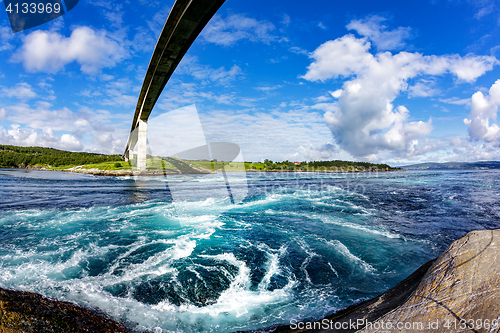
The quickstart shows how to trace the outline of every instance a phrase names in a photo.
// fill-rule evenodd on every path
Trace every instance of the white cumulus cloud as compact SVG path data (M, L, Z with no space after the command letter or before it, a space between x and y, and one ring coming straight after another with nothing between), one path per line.
M327 143L316 148L312 143L308 146L304 147L305 146L300 146L297 150L296 156L299 157L299 156L308 161L329 160L333 159L337 150L334 145L330 143Z
M483 140L487 142L500 141L500 128L497 123L492 123L490 126L490 120L496 121L498 109L500 105L500 80L497 80L491 87L487 96L485 96L482 92L478 91L472 96L471 105L471 112L468 119L464 119L464 123L468 126L468 132L471 139L476 140Z
M21 128L19 124L13 124L10 129L6 129L0 126L0 141L5 144L24 146L41 146L74 151L79 151L83 149L83 146L75 136L68 134L63 134L59 139L54 133L52 129L48 128L43 131L37 131L30 129Z
M13 61L21 62L27 71L34 72L43 72L54 73L63 69L65 65L74 62L78 63L81 67L82 72L89 74L97 74L102 68L113 67L125 57L127 53L126 49L104 31L97 31L87 27L79 27L74 29L70 36L66 37L54 31L44 31L38 30L31 33L26 36L20 49L13 57Z
M82 106L79 111L75 112L67 108L57 109L51 109L50 103L38 103L38 108L31 108L28 104L20 103L0 109L0 120L3 113L4 118L15 124L11 129L0 128L0 142L7 144L26 146L34 145L51 147L60 149L93 151L103 153L121 153L128 135L130 120L127 115L113 115L104 110L93 110Z
M351 35L347 35L332 41L327 41L316 49L311 55L315 60L308 68L308 72L303 76L307 80L314 81L319 80L324 81L333 77L341 76L346 77L365 70L371 61L373 57L368 51L372 45L364 39L360 40Z
M418 138L427 136L433 129L431 121L410 121L410 111L404 106L394 106L393 102L400 93L409 89L407 80L420 76L427 77L449 73L457 77L457 81L472 82L499 62L494 57L469 55L462 57L457 55L425 56L419 53L403 52L394 54L387 52L370 53L371 44L367 38L357 38L352 35L346 35L333 41L328 41L316 49L311 55L313 60L303 78L310 81L325 81L329 79L343 77L349 79L344 83L341 92L334 94L338 101L334 103L319 103L314 107L326 111L325 119L333 134L337 144L355 157L368 157L386 150L395 152L400 155L413 155L417 153ZM418 85L409 91L413 96L434 94L436 92Z

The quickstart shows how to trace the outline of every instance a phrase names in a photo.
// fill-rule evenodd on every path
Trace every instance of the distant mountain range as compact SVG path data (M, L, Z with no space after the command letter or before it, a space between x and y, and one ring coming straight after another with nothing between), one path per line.
M403 169L410 170L435 169L495 169L500 169L500 161L481 161L479 162L458 162L436 163L424 163L416 164L412 165L402 166Z

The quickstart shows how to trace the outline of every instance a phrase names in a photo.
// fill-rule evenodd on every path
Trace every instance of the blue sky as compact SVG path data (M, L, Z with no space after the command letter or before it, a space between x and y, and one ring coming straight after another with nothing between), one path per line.
M230 141L240 145L245 160L300 160L341 159L386 162L395 165L428 161L457 161L500 160L500 131L497 116L500 99L500 22L500 4L494 0L342 1L228 1L221 8L192 46L167 85L151 117L195 103L207 141ZM81 0L73 10L56 20L23 32L11 34L6 12L0 18L0 51L3 61L0 65L0 144L48 146L62 149L108 153L123 153L142 82L155 44L173 1L140 1L134 2Z

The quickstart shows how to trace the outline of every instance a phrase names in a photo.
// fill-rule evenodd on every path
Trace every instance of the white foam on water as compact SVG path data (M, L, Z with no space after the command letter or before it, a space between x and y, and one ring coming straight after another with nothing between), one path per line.
M0 282L5 287L13 287L17 289L33 291L63 300L75 301L82 305L101 308L117 319L123 318L130 322L138 322L143 329L167 329L167 331L186 331L177 327L189 327L189 315L183 312L182 307L174 309L173 318L171 313L166 316L164 312L134 300L130 294L127 298L114 297L102 288L137 279L145 275L161 275L177 272L170 266L173 261L188 257L191 255L196 246L196 239L208 238L214 232L213 227L201 230L196 230L188 235L181 236L176 239L163 239L151 241L142 236L132 245L127 246L127 251L115 260L115 264L105 273L97 276L81 276L77 279L62 280L56 277L64 271L76 267L80 263L90 257L102 255L108 250L91 244L84 250L79 249L74 252L68 260L52 263L42 260L29 262L13 267L0 267L2 272ZM151 245L156 243L162 243L173 244L173 246L148 258L144 262L127 264L122 275L112 274L124 260L141 247ZM233 282L229 292L248 287L245 281L249 282L249 271L242 262L238 262L234 257L221 255L219 259L226 260L239 265L239 274ZM226 310L230 310L233 306L234 297L225 295L218 303L211 312L221 313L221 317L227 317ZM200 312L196 306L188 306L185 310L189 312L199 312L198 321L203 319L211 314ZM41 255L32 251L30 254L24 252L24 257ZM240 302L245 300L244 293L238 292ZM262 297L262 302L267 302L270 298ZM206 323L207 327L212 327L212 323ZM71 249L66 248L61 250L63 252ZM249 299L254 298L250 294Z
M329 261L328 264L331 270L337 277L339 276L338 273L333 267Z
M104 286L110 286L125 282L130 282L144 276L161 276L170 273L177 273L176 269L171 266L173 262L180 259L189 257L196 247L197 243L187 235L183 235L176 239L166 240L157 240L150 242L140 242L136 244L118 258L115 263L100 279L99 283ZM127 258L135 251L146 245L158 243L173 244L175 245L161 252L156 253L140 263L128 263L122 274L117 276L115 273L118 268L122 268L122 260Z
M152 201L117 207L97 207L59 211L34 211L19 220L13 215L10 224L21 223L29 230L38 233L45 228L69 232L39 242L35 246L47 246L51 250L44 250L39 253L26 251L23 247L19 252L8 250L11 258L3 257L4 262L0 263L0 281L2 285L39 292L63 300L75 301L79 304L101 308L116 319L122 318L129 323L139 323L138 329L168 332L229 332L242 328L259 327L259 322L276 322L298 314L312 314L311 301L304 301L294 288L299 283L287 267L280 266L281 260L288 253L286 244L277 249L262 243L256 244L246 239L240 239L251 247L255 247L265 254L264 273L257 286L252 282L250 268L232 253L219 254L210 258L229 263L238 269L236 274L226 270L230 284L214 303L201 307L191 304L175 305L166 300L154 305L143 304L135 299L134 291L137 286L150 278L163 277L175 284L177 275L176 261L188 262L187 269L194 273L202 282L204 278L196 263L189 265L189 259L205 239L212 238L217 230L242 230L253 225L230 214L219 220L220 212L227 209L248 214L262 214L261 210L271 215L280 214L318 220L317 213L301 211L290 212L283 209L281 203L292 204L305 202L305 208L312 203L329 203L338 197L317 190L301 191L292 190L288 192L266 194L256 200L237 205L233 205L219 198L211 198L195 201L179 201L174 204ZM89 269L80 266L109 256L111 260L96 277L85 274ZM134 242L123 245L103 244L98 234L92 235L93 230L106 233L106 237L123 237ZM307 255L300 268L306 275L305 280L311 281L307 273L307 267L318 250L304 242L301 245ZM355 256L347 248L339 250L350 262L369 271L372 266ZM376 234L384 231L339 220L341 225ZM121 284L125 285L125 291L120 293L121 297L114 296L106 290ZM310 289L309 296L314 297L328 297L328 291ZM275 278L287 285L279 289L269 290ZM15 259L24 261L19 265L6 266ZM169 222L179 222L183 227L169 227ZM332 265L328 263L333 273L339 276ZM206 270L222 268L201 266ZM143 260L137 260L137 253L144 256ZM299 297L303 310L298 311ZM51 256L61 259L50 260ZM66 281L62 273L67 273ZM88 228L86 224L96 226Z
M264 206L270 203L278 202L283 200L286 197L284 195L276 193L270 193L272 194L267 194L262 198L257 200L245 202L239 205L238 206L238 207L245 208L257 206Z
M229 287L221 293L215 304L199 307L188 304L184 304L180 306L176 306L167 301L163 301L151 308L175 317L180 321L192 323L201 321L206 322L217 322L224 323L230 322L234 325L239 324L245 326L253 316L263 316L265 308L269 308L278 303L285 303L292 295L292 289L296 282L290 280L284 288L271 291L266 290L266 288L258 288L258 290L250 290L251 283L250 274L250 270L243 261L238 260L233 253L225 253L216 255L201 255L200 257L209 258L230 263L238 268L238 274L233 278ZM270 274L274 275L277 270L271 262L270 267ZM218 327L212 324L212 327Z
M371 209L363 206L357 205L352 202L338 199L335 200L335 201L345 205L347 205L352 208L355 209L361 210L364 213L368 215L371 215L376 212L376 209Z
M48 281L55 280L53 281L65 280L65 272L74 271L81 271L80 264L88 258L104 256L112 246L104 247L98 247L91 243L85 249L77 248L77 245L66 246L62 246L55 250L48 250L40 252L32 249L26 251L20 250L16 251L16 255L11 254L10 265L7 264L6 257L3 257L4 264L1 266L2 272L11 272L8 275L2 274L2 278L5 283L16 285L17 284L28 285L37 280ZM61 256L68 252L72 255L63 261L59 261L51 262L52 258ZM21 264L15 264L21 261Z
M88 281L94 281L103 286L112 285L123 282L130 281L145 275L161 275L171 272L176 272L170 266L173 261L188 257L191 255L196 246L196 239L207 239L215 232L215 228L209 227L200 230L196 230L189 234L173 239L148 240L147 237L141 236L131 245L126 246L127 250L114 260L114 264L102 275L95 277L88 277ZM56 250L37 252L32 249L28 251L20 250L10 254L10 261L14 262L24 259L29 259L30 261L8 267L5 261L8 257L4 257L2 268L2 280L4 284L21 285L28 285L34 281L55 279L60 280L63 272L69 270L79 270L79 264L85 262L87 258L103 258L110 249L115 249L121 247L116 245L98 246L91 242L83 249L76 249L72 246L63 246ZM152 256L140 263L126 263L126 269L123 275L119 276L115 274L116 269L122 265L122 261L127 258L135 251L142 247L159 243L173 244L173 246ZM56 255L61 255L68 251L72 251L71 257L62 261L50 262L50 258ZM73 234L65 238L72 238Z
M258 206L265 206L271 203L284 202L288 201L293 200L295 201L299 199L301 200L312 195L310 191L299 191L291 192L277 191L266 193L263 197L256 200L246 202L237 206L244 208Z
M208 215L217 216L226 211L234 207L230 202L229 198L223 197L215 198L217 197L210 197L203 200L193 201L180 200L176 200L173 202L174 210L170 211L169 212L173 218L177 218L180 216L184 216Z
M281 259L287 250L286 246L282 245L279 250L274 250L265 244L261 243L256 247L260 250L265 252L268 260L264 266L266 273L262 279L258 286L259 290L267 290L269 286L272 277L281 273L281 270L279 265L280 257Z
M338 225L342 227L345 227L358 230L369 233L383 236L389 238L402 238L402 236L388 231L382 230L380 230L357 224L345 221L346 220L337 219L333 219L330 217L320 216L319 218L325 223L331 224Z
M302 239L297 241L298 244L301 248L307 255L306 259L301 263L300 269L304 274L308 283L312 284L312 281L307 270L307 267L312 259L316 256L320 256L312 250L308 244L303 240Z
M318 206L331 207L341 210L341 211L346 210L352 210L359 211L355 213L348 211L350 214L357 215L374 215L375 210L356 205L350 202L338 200L335 200L336 203L326 202L322 202L318 201L313 203Z
M342 203L354 209L358 209L365 214L373 214L370 210L364 207L357 206L348 201L344 201L337 199L341 193L345 193L345 191L337 187L328 186L327 191L323 190L310 189L304 190L303 189L293 190L288 189L284 190L277 190L266 193L263 197L237 205L237 207L244 208L259 207L264 207L267 205L282 202L304 201L326 206L331 205L328 201L334 200ZM331 196L332 192L338 192L333 196ZM294 213L292 212L282 212L285 213ZM272 210L268 211L272 213Z
M344 192L346 191L342 188L338 186L334 186L330 185L326 187L326 192L332 193L333 191L333 193L338 192Z
M193 225L197 224L201 224L205 226L210 223L214 226L219 226L222 224L221 223L217 221L217 215L199 215L187 214L184 214L173 217L173 220L178 222L183 226Z
M334 241L328 241L328 244L332 245L337 251L350 261L355 264L359 266L367 273L372 273L376 272L376 269L368 263L351 253L349 249L341 242L337 240L332 240Z
M177 260L183 258L189 257L192 253L194 250L196 246L196 241L183 236L180 242L176 240L172 249L172 253L169 259L173 260Z

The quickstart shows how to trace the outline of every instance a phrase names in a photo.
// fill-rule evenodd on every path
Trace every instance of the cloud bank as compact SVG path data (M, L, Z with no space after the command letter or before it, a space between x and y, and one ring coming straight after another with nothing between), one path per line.
M408 80L419 77L429 77L446 74L451 74L456 78L456 82L472 82L495 66L498 62L495 57L468 55L463 57L458 55L426 56L419 53L403 52L396 53L386 52L371 53L372 43L386 49L400 45L406 30L397 29L391 32L384 27L375 25L381 21L373 18L366 21L353 21L348 26L367 36L360 39L350 34L328 41L317 48L310 56L313 60L303 78L309 81L326 81L330 79L342 78L346 79L341 90L332 94L339 99L337 103L319 103L314 106L325 111L325 120L333 134L336 144L357 158L374 159L376 154L383 151L393 151L397 156L409 157L428 152L429 148L419 145L419 138L427 137L433 129L431 119L424 121L411 121L410 112L404 105L394 106L393 101L403 92L410 91L410 96L426 96L437 93L428 88L418 84L414 87L409 87ZM379 39L384 33L394 37L389 45L381 45ZM491 111L484 111L481 118L491 115ZM495 128L490 127L489 137Z
M74 29L70 36L66 37L54 31L44 31L38 30L31 33L26 36L20 49L13 57L13 61L22 63L25 69L30 72L38 72L55 73L61 70L70 63L75 62L80 65L82 72L89 74L97 74L101 69L114 66L124 58L127 53L125 48L112 38L104 31L97 31L87 27L79 27Z

